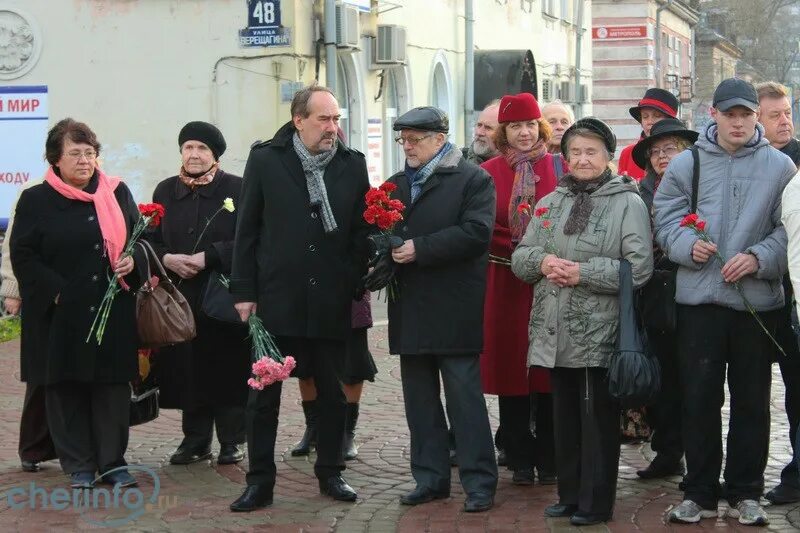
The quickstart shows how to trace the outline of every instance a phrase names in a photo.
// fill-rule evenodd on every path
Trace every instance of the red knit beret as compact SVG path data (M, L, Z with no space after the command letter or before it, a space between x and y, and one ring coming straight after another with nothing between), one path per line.
M520 93L516 95L506 95L502 97L499 108L498 122L503 123L532 120L541 118L541 112L536 99L532 93Z

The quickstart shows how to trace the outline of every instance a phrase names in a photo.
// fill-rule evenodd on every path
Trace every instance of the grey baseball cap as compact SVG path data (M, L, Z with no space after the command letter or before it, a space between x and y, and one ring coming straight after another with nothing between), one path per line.
M714 93L713 100L713 107L720 111L726 111L736 106L743 106L753 111L757 111L759 103L757 92L754 86L749 82L745 80L736 78L729 78L721 82L717 87Z

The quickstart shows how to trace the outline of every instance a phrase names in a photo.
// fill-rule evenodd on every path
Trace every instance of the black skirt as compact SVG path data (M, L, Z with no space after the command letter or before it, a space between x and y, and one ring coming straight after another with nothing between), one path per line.
M341 379L343 384L350 385L356 384L366 381L374 382L377 369L372 355L369 349L367 335L368 328L352 329L346 343L346 355L343 373ZM313 371L309 360L300 358L291 376L300 379L307 379L313 377Z

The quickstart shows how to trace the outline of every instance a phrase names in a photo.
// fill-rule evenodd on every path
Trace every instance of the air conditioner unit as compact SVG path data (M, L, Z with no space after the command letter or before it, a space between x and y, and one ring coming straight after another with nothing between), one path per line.
M359 48L360 40L359 12L357 8L349 5L336 5L336 45L340 48Z
M405 62L406 58L406 30L404 27L395 25L377 25L377 37L375 49L375 63L380 64L401 64Z
M590 102L590 98L589 89L588 85L584 84L580 84L580 101L581 103L585 103Z
M544 79L542 83L542 101L548 102L554 99L553 96L553 79Z
M573 102L575 99L574 86L571 82L567 81L562 81L560 84L559 94L559 98L564 102Z

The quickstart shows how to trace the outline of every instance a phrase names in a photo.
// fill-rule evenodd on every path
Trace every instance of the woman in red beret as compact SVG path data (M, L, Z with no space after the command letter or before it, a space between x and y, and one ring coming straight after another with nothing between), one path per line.
M498 448L505 451L507 465L514 471L513 483L527 486L534 482L534 465L538 471L540 484L555 482L552 418L549 371L541 368L532 368L528 373L528 321L533 299L531 286L516 278L510 268L510 257L531 219L533 207L540 199L554 190L557 182L552 155L547 153L547 142L553 132L547 121L543 119L536 98L530 93L503 96L500 105L495 143L500 155L480 165L494 178L497 200L496 217L490 250L484 316L484 350L481 357L481 374L484 393L499 395L500 426L497 438ZM535 407L536 437L530 432L531 405Z

